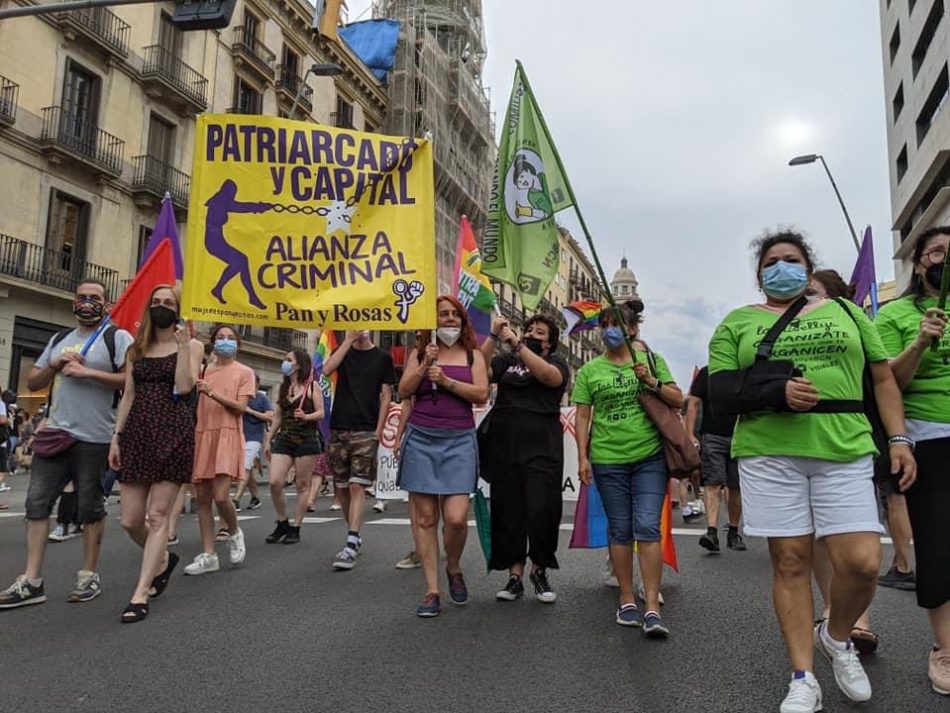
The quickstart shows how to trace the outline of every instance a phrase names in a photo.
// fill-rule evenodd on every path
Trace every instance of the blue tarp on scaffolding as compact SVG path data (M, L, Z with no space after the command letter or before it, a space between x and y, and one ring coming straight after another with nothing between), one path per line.
M399 34L399 21L384 19L374 19L350 24L337 30L339 34L353 51L372 71L384 84L388 81L388 72L394 67Z

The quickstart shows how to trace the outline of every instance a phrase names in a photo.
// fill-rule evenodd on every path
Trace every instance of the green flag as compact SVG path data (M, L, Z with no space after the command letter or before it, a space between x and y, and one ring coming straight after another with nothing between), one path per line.
M557 272L559 264L558 230L554 217L555 213L573 204L573 197L558 156L520 62L518 62L500 143L482 249L482 272L494 279L511 285L519 292L526 310L535 309Z

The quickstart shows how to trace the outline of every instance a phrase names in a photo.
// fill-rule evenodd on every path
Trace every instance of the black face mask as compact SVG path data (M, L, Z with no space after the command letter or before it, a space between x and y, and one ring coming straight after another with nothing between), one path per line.
M944 268L944 263L938 263L927 268L925 275L926 282L934 289L938 291L941 287L941 285Z
M174 324L178 317L177 313L170 308L162 305L151 306L149 311L152 324L161 329L166 329Z
M76 299L74 303L73 313L79 323L84 326L94 326L101 322L105 312L105 304L96 301L84 299Z
M523 340L525 347L537 355L541 355L543 351L543 343L541 340L531 337L527 337Z

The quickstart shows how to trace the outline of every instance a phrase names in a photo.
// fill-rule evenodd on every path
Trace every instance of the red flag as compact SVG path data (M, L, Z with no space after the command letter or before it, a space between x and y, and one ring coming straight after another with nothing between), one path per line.
M151 295L155 288L161 285L174 285L176 277L173 249L169 239L164 239L155 249L142 266L114 305L110 313L111 323L118 327L126 330L134 335L137 331L145 311L148 307Z
M670 567L675 571L679 572L678 561L672 528L672 506L669 491L664 500L663 507L661 513L661 547L663 563Z

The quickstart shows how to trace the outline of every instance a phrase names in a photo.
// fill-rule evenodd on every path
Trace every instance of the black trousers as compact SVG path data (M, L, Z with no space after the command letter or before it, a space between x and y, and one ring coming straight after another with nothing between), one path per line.
M916 565L916 591L918 606L925 608L937 608L950 600L950 518L946 515L950 507L950 438L923 441L917 444L915 455L918 468L916 482L905 494L913 535Z
M516 563L524 563L529 556L532 563L541 568L559 568L556 556L562 510L563 436L559 415L544 416L520 412L494 414L488 437L488 466L491 473L491 524L492 546L491 569L506 570Z

